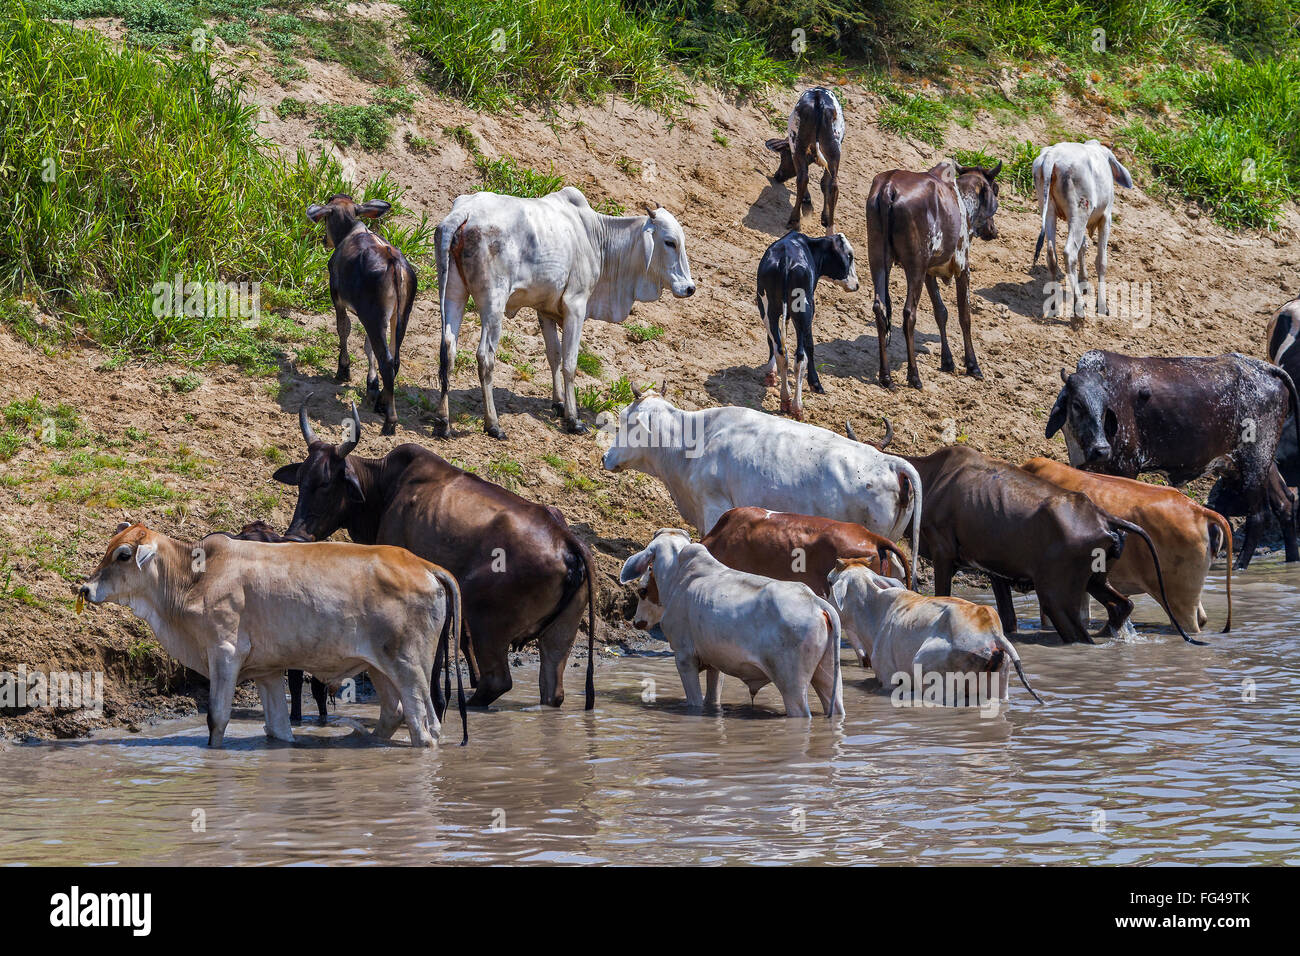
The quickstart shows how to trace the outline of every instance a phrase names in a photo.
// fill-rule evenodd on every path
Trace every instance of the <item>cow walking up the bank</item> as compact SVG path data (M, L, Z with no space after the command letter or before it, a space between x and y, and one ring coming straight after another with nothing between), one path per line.
M893 263L902 265L907 284L903 316L910 387L921 388L914 343L916 313L922 285L929 294L942 344L941 371L956 369L947 339L947 311L939 294L938 279L956 279L957 304L964 345L964 362L968 376L983 379L972 342L969 297L970 274L969 251L972 237L991 240L998 236L994 220L998 207L1000 161L993 167L961 166L947 159L925 172L893 170L875 176L867 202L868 253L875 295L873 307L877 325L881 386L893 388L887 354L892 328L892 308L888 285Z
M693 295L697 287L690 273L683 230L673 215L663 208L648 209L645 216L609 216L593 211L580 190L569 186L541 198L520 198L487 192L459 196L435 233L442 327L439 373L440 399L434 425L435 434L443 438L449 433L449 389L461 322L471 296L480 313L481 329L477 360L484 405L484 432L503 440L492 392L493 370L504 319L529 306L538 314L552 377L552 407L572 433L587 430L578 417L574 382L583 324L589 318L621 324L637 302L657 301L665 287L680 299Z
M1066 221L1068 230L1064 251L1066 282L1073 305L1072 327L1078 329L1085 314L1084 296L1088 281L1086 261L1082 254L1088 235L1092 235L1097 246L1096 259L1097 280L1096 309L1098 314L1108 314L1105 279L1115 183L1124 188L1133 188L1133 178L1108 147L1094 139L1083 143L1063 142L1044 148L1033 163L1034 186L1042 225L1035 248L1034 264L1046 240L1048 267L1053 281L1060 280L1056 244L1056 220Z
M326 204L309 206L306 216L313 222L325 222L325 246L334 250L328 264L331 298L335 308L339 340L338 381L350 380L350 358L347 347L352 325L348 310L356 312L365 330L365 352L367 359L367 392L376 396L374 410L385 415L382 435L395 434L397 420L393 386L400 367L400 350L417 290L417 273L398 249L368 229L363 220L376 220L390 212L390 204L378 199L356 204L348 194L335 194Z
M824 168L821 184L823 199L822 223L829 236L833 229L835 208L838 197L838 170L845 127L842 109L837 99L829 89L816 87L803 92L791 114L786 138L770 138L764 145L781 156L779 168L772 178L778 182L785 182L793 176L796 180L796 198L786 228L794 231L799 228L803 207L812 205L809 193L809 166L814 163Z
M791 232L770 245L758 265L756 303L767 332L769 359L765 372L765 385L774 386L778 367L781 374L781 411L803 420L802 390L805 373L813 391L821 395L825 392L815 363L813 335L814 301L818 281L824 277L840 285L847 291L856 291L859 285L852 246L844 235L839 233L823 238L811 238L799 232ZM789 361L785 341L786 323L792 321L796 328L796 372L793 402L788 380Z

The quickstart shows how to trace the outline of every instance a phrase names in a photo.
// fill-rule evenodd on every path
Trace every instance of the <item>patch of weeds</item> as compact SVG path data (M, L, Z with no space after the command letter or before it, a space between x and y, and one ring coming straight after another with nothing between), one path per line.
M633 324L625 325L625 330L630 341L638 344L658 340L665 332L664 327L656 324Z
M486 468L486 474L489 479L507 488L512 490L518 486L524 474L522 465L515 460L503 457L491 459Z
M603 365L602 361L599 356L584 349L580 349L577 359L577 369L593 377L599 377L601 373Z
M190 393L198 389L203 383L202 378L194 373L185 373L181 375L174 375L166 377L166 382L174 392L185 394Z

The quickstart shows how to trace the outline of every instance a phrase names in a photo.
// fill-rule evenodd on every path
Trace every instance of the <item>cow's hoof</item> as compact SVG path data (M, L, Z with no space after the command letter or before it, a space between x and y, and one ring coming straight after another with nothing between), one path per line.
M879 383L880 387L892 392L896 390L896 386L891 378L880 378Z
M385 421L381 429L381 436L388 436L395 435L396 431L396 422Z
M445 438L449 437L449 422L445 419L435 418L432 425L432 430L434 437L441 438Z
M486 426L485 424L484 430L485 434L497 440L503 440L506 438L506 434L502 428L498 425Z
M326 726L328 722L328 719L326 715L322 714L317 719L317 724L320 726Z
M941 372L955 372L955 361L950 357L942 360L940 367Z
M350 379L350 368L345 366L341 366L337 369L335 378L338 383L347 383Z
M574 419L565 419L563 423L564 431L571 434L583 434L588 431L588 427L584 422Z
M984 376L978 364L967 366L966 372L968 376L980 381L984 380Z
M788 231L794 231L799 229L801 224L800 218L796 215L786 222L786 227Z
M826 390L820 382L810 382L810 387L813 392L817 394L825 394Z
M917 375L908 375L908 383L909 387L919 390L923 388L921 378Z
M553 414L557 417L563 417L565 410L563 404L559 402L553 402L551 407Z

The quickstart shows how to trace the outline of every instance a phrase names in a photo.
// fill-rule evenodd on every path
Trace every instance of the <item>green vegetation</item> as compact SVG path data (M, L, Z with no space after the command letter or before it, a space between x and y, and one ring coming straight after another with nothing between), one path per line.
M636 344L657 340L666 332L662 326L655 324L643 324L631 323L624 326L625 330L630 341Z
M239 87L212 78L210 53L185 51L171 59L129 49L118 53L103 37L32 17L22 0L0 0L0 194L10 197L0 229L0 303L26 298L57 318L55 333L68 340L79 329L106 348L175 355L199 362L226 361L272 370L284 346L306 335L294 322L269 311L284 305L327 309L325 257L318 233L301 215L306 205L339 191L395 201L401 192L384 176L360 189L345 181L336 163L299 155L290 159L266 150L254 127L255 108L241 100ZM179 276L187 283L257 283L262 311L250 316L167 306L157 287ZM384 233L415 259L428 255L432 229L423 222L407 228L389 221ZM0 307L0 316L13 317L24 309Z
M595 385L576 388L575 393L578 406L598 415L602 412L615 411L632 403L634 397L629 379L625 375L606 386Z

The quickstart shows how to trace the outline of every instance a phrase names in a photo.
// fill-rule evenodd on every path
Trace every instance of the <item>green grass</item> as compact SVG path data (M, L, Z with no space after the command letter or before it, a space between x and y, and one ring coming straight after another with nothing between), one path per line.
M185 51L170 59L131 49L117 51L103 37L34 18L21 0L0 0L0 194L7 198L0 227L0 301L19 294L39 302L70 334L79 328L106 349L174 355L201 362L227 361L262 369L274 369L286 343L302 339L303 331L272 311L283 305L327 309L326 251L317 229L302 216L306 206L339 191L394 201L401 193L386 176L361 187L347 182L335 162L267 152L255 129L256 108L242 100L238 86L212 78L210 54ZM262 314L250 320L231 316L158 314L153 286L179 275L187 281L259 282ZM432 228L385 223L385 235L416 259L428 255Z
M644 324L630 323L624 326L629 340L637 344L657 340L665 333L664 327L656 324Z
M888 100L881 108L878 119L878 125L882 130L918 139L932 145L941 145L944 139L943 128L950 117L952 108L944 102L919 93L911 94L894 89L886 92Z
M1218 223L1231 227L1275 227L1280 223L1282 203L1300 198L1300 59L1251 62L1229 61L1191 79L1186 86L1186 107L1180 124L1131 122L1121 133L1158 178L1173 193L1204 206Z

